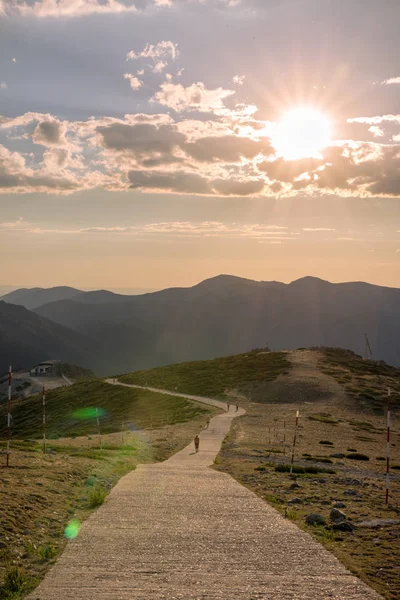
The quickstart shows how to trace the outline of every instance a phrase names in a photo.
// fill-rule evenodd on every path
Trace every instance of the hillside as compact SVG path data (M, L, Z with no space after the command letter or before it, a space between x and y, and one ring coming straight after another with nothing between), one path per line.
M21 288L13 291L1 297L0 300L12 304L24 306L26 308L32 310L44 304L74 297L82 293L81 290L66 286L57 286L59 287L45 288Z
M52 302L38 308L37 313L93 339L98 345L98 369L103 369L106 362L109 372L129 371L191 360L204 359L242 352L267 345L274 350L294 349L299 347L322 346L346 347L361 354L364 350L364 332L368 334L375 357L396 365L400 365L400 290L371 285L362 282L333 284L316 278L306 277L290 284L275 282L260 282L228 276L218 276L190 288L174 288L138 296L118 297L118 309L115 302L89 303L75 299Z
M50 358L59 359L70 364L79 364L90 368L95 350L93 343L87 338L77 332L62 326L40 316L20 306L0 302L0 373L6 372L10 363L14 370L29 367L38 362Z

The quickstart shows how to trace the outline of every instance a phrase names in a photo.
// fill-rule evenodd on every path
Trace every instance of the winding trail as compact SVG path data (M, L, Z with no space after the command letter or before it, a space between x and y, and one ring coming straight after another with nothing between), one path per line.
M110 493L105 503L82 526L79 536L68 543L65 551L37 589L29 596L29 600L271 600L377 600L381 597L346 570L337 559L307 534L285 519L266 503L226 474L210 469L233 418L245 413L241 408L237 413L230 410L213 418L208 429L200 434L200 452L195 454L192 444L162 463L140 466L120 480ZM225 404L209 399L201 399L206 403Z

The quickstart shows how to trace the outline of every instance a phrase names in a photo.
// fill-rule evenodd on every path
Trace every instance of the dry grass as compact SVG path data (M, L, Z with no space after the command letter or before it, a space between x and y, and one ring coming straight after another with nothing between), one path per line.
M344 512L352 523L379 518L400 519L400 477L397 470L393 470L389 506L385 507L385 463L382 459L386 449L385 416L376 414L376 406L366 406L343 393L342 384L328 374L320 372L317 366L322 355L308 353L306 363L313 360L317 374L307 374L315 398L306 392L307 383L302 371L294 367L288 376L280 378L270 387L275 400L279 395L279 386L283 402L287 390L298 381L306 401L299 400L297 404L277 403L251 403L246 415L237 420L225 442L216 462L216 468L227 472L269 502L299 526L307 530L332 551L346 566L389 600L398 600L400 593L400 525L377 529L357 528L353 533L333 531L323 527L316 528L305 525L304 517L312 512L320 513L329 521L329 514L334 502L339 501L345 504ZM320 472L316 474L303 473L295 476L300 488L289 490L294 481L288 473L276 471L276 466L290 462L290 453L294 430L295 412L300 409L300 420L295 455L295 465L306 469L311 466L332 469L335 473ZM393 465L400 464L400 419L395 415L393 419L391 452ZM370 459L361 461L346 457L349 449ZM294 498L300 498L301 503L293 505L287 503ZM334 458L332 454L343 454L344 458ZM369 435L357 435L360 429ZM347 495L348 490L354 490L355 495ZM319 384L323 393L317 393ZM327 394L331 382L331 393Z

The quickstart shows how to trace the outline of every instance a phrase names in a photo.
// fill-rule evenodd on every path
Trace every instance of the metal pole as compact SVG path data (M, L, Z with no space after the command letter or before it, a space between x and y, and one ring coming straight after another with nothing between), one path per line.
M43 416L43 452L46 453L46 402L45 387L43 384L42 395Z
M8 404L7 427L7 439L6 462L6 466L9 467L10 446L11 434L11 402L12 380L12 368L10 365L8 376Z
M389 485L390 453L390 428L391 422L390 424L391 401L391 392L389 387L388 390L388 396L387 419L387 437L386 460L386 490L385 503L388 504L389 496Z
M297 435L298 423L299 415L299 411L297 411L296 414L295 430L294 435L293 441L292 452L291 461L290 474L292 474L294 458L295 448Z

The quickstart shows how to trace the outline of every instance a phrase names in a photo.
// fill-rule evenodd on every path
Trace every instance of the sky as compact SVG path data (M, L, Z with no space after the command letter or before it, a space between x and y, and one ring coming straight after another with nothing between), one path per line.
M389 0L0 0L0 287L69 285L85 289L145 290L191 285L222 272L258 280L292 281L308 274L332 281L363 281L400 288L400 37L400 2Z

